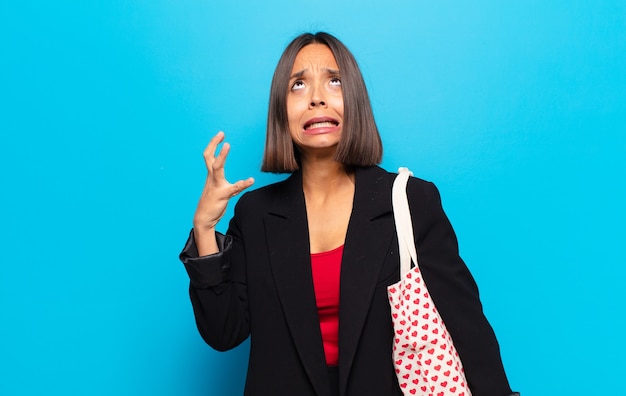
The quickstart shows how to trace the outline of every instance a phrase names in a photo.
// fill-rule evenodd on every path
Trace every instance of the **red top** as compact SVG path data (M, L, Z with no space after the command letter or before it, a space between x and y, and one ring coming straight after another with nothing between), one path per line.
M338 358L339 299L340 283L340 272L343 249L343 245L330 251L311 254L311 259L312 271L315 294L326 361L328 366L338 366Z

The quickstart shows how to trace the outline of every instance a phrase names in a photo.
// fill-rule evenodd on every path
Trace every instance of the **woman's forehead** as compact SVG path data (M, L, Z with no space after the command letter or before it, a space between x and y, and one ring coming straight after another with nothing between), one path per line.
M329 47L323 44L309 44L301 49L296 56L292 69L292 74L297 73L305 73L313 71L320 71L329 70L338 71L338 66L334 56Z

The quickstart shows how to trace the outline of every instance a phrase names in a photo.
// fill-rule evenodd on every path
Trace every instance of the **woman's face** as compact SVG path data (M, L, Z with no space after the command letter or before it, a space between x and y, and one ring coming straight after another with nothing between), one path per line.
M294 62L289 82L289 91L287 95L287 111L290 134L292 139L301 152L306 153L317 150L335 150L341 136L343 117L343 97L338 65L331 51L325 44L311 44L302 48L297 55Z

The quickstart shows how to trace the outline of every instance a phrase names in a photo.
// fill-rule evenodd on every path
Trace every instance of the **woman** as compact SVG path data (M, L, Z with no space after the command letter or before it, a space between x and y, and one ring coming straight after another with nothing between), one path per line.
M227 142L217 154L217 147L225 138L221 131L211 140L204 154L209 175L194 217L194 227L181 256L191 279L190 294L198 328L204 340L216 350L229 350L251 336L250 355L245 395L401 395L391 357L393 333L386 287L399 279L398 248L391 203L391 186L395 176L376 166L381 161L382 148L364 82L355 60L346 47L330 34L303 34L289 44L278 63L271 86L266 145L262 171L292 173L287 180L244 194L237 204L226 236L215 232L215 226L224 214L228 200L253 184L252 178L231 184L224 179L224 166L229 149ZM456 237L441 207L438 191L432 184L412 177L407 188L423 276L464 364L467 380L474 396L503 396L511 393L502 365L495 335L484 316L474 280L458 254Z

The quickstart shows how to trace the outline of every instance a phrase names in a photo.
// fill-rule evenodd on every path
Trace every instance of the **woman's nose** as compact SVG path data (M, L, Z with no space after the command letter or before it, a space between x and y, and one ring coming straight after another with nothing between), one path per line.
M311 94L310 105L308 105L312 108L320 106L325 106L326 102L323 94L323 90L319 87L318 88L317 86L312 88Z
M313 107L321 106L325 106L326 102L320 99L315 98L311 100L310 106Z

